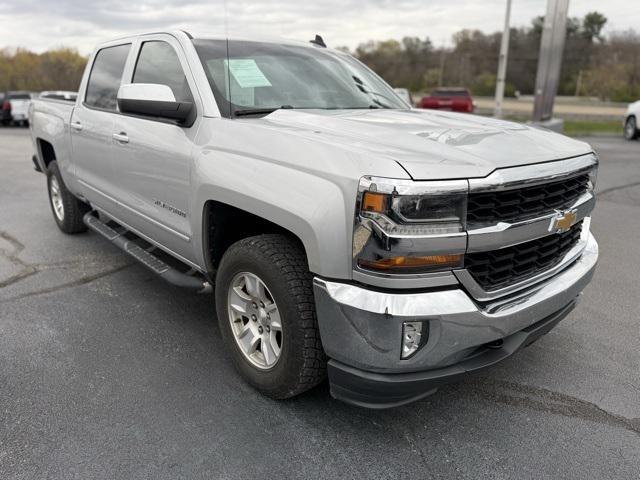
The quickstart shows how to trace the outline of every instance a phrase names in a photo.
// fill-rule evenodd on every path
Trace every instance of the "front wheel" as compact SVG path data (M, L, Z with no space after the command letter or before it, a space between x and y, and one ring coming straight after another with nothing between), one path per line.
M626 121L624 131L624 135L627 140L632 140L636 139L640 136L640 132L638 131L637 124L635 117L629 117Z
M312 286L312 276L308 269L306 256L302 247L297 241L284 235L268 234L243 239L232 245L223 256L216 277L216 303L218 320L223 339L230 350L235 366L248 383L266 395L278 399L290 398L309 389L324 380L326 369L326 358L322 348L316 317Z

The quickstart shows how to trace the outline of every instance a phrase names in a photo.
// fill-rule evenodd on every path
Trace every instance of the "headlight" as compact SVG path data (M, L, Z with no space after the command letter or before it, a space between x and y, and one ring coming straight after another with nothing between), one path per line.
M397 193L385 194L368 191L363 194L361 216L374 220L390 234L419 235L440 234L465 231L466 204L466 196L445 194L437 195L408 195L402 196Z
M466 210L468 185L466 181L446 181L420 182L366 177L361 181L354 234L354 267L375 272L402 274L426 273L445 270L461 266L463 253L466 246Z
M598 170L598 166L596 165L589 173L589 180L590 184L589 186L591 190L591 191L595 191L595 189L597 182Z

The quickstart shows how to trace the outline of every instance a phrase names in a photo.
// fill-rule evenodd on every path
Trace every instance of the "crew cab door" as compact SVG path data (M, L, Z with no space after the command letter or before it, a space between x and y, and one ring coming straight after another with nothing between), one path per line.
M81 92L82 100L73 111L70 123L72 157L77 179L83 194L93 205L113 214L117 208L113 190L114 176L111 164L112 134L117 108L116 96L120 85L129 53L132 47L131 43L104 47L96 53L85 89Z
M191 236L190 214L195 213L190 211L190 191L191 155L198 126L198 119L191 127L185 127L166 119L120 114L116 119L112 130L114 145L112 156L112 164L117 176L116 195L120 203L120 218L130 226L187 260L194 260L194 255ZM188 101L197 104L195 84L180 45L172 36L160 34L145 36L136 44L136 60L130 71L125 74L126 83L165 84L170 87L177 101Z

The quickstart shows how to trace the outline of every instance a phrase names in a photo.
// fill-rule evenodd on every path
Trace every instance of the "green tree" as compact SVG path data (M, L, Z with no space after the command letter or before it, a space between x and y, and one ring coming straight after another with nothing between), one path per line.
M592 43L594 40L603 41L602 31L608 20L604 15L596 11L594 11L585 15L582 24L582 35Z

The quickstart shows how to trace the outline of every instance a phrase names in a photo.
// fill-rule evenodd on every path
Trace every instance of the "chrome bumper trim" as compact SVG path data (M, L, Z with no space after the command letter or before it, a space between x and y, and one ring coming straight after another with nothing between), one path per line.
M598 258L598 245L591 235L580 257L556 275L520 293L486 305L479 305L460 287L420 293L406 293L370 290L356 285L329 281L315 277L314 290L319 324L323 345L329 357L345 364L370 371L385 372L400 372L419 371L455 364L463 359L479 346L506 337L543 319L573 302L592 278ZM429 322L429 338L426 345L408 360L400 360L402 323L409 320Z

